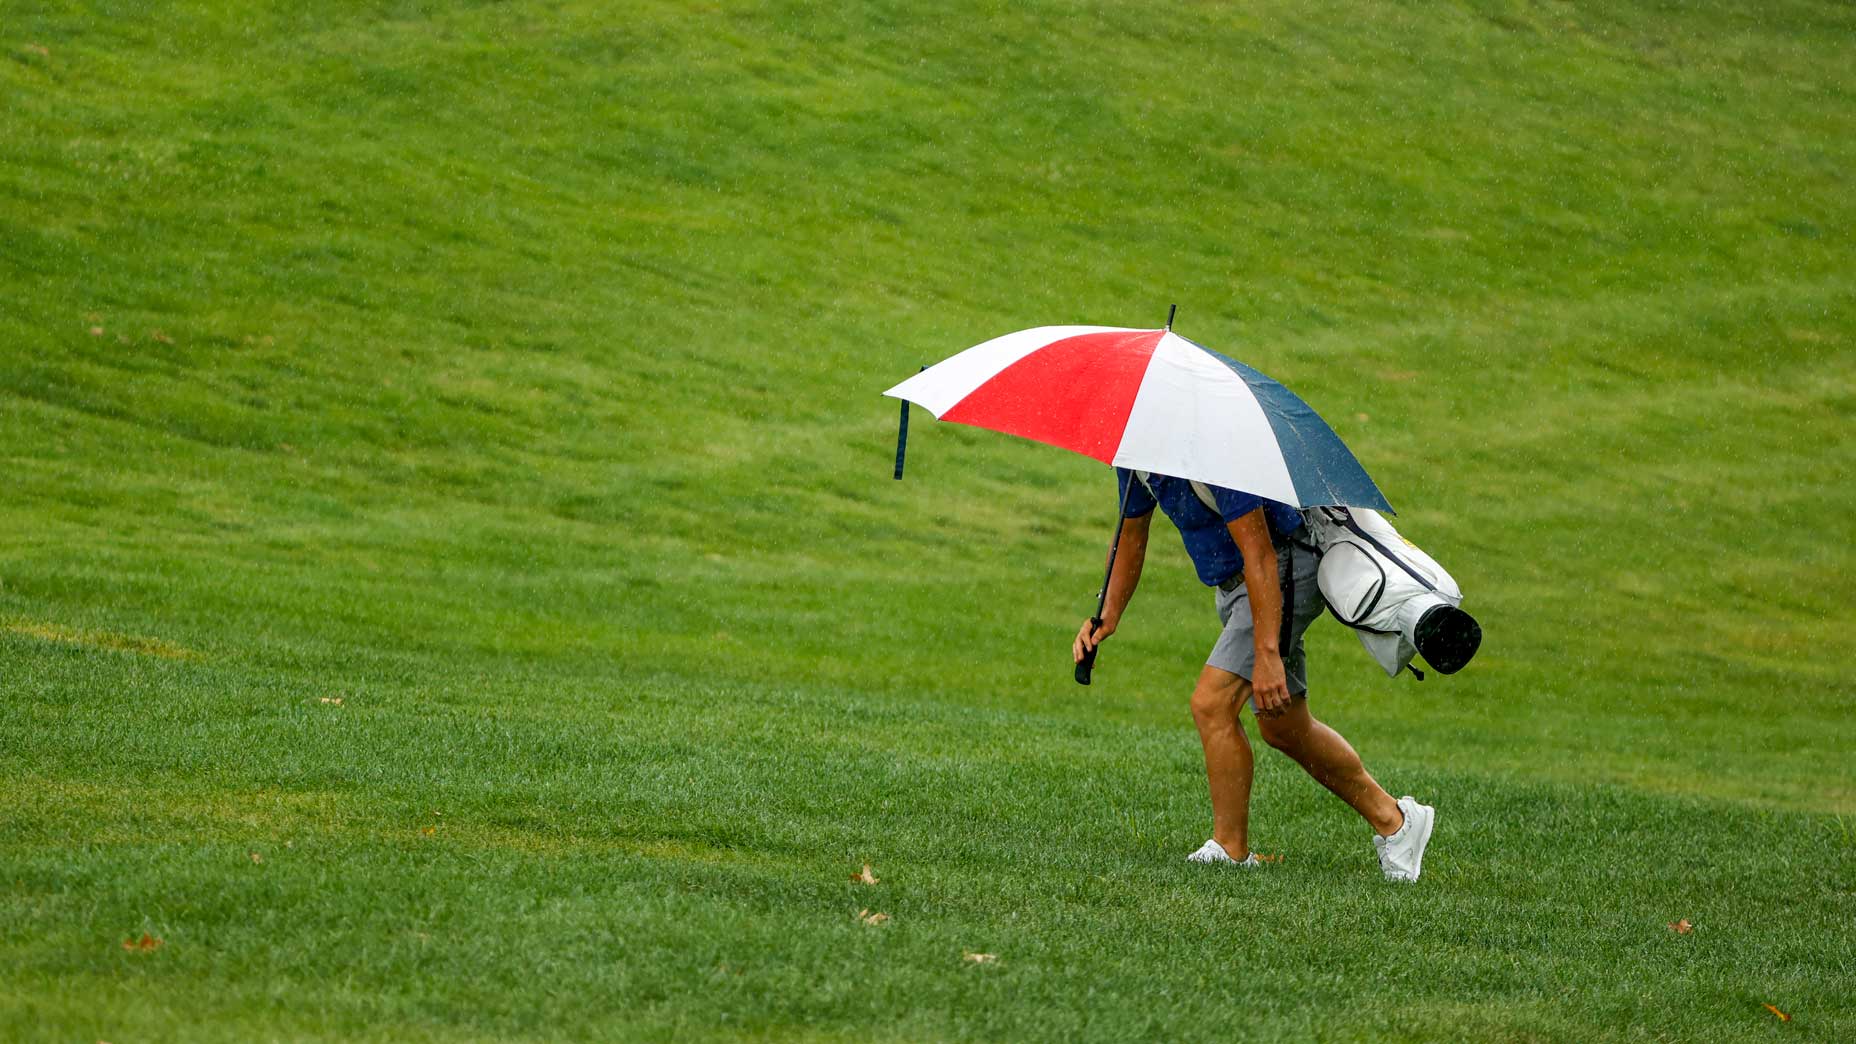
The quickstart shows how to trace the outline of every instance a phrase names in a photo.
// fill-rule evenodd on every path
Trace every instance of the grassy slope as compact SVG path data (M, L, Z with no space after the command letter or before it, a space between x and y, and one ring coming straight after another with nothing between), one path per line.
M4 1018L69 1034L168 1034L206 1007L220 1032L546 1035L749 1028L869 1035L1186 1034L1211 1023L1266 1034L1742 1037L1777 1002L1823 1040L1850 1031L1852 841L1841 817L1856 810L1850 419L1856 410L1848 10L1831 5L1614 10L1516 4L1353 10L988 9L930 20L903 4L833 15L767 6L349 5L339 15L206 4L116 8L0 3L0 431L8 482L0 507L0 767L4 767ZM1038 322L1148 323L1177 299L1184 331L1289 381L1341 428L1422 541L1459 573L1491 637L1472 671L1418 688L1383 681L1331 624L1315 639L1321 704L1392 786L1439 796L1449 817L1423 890L1374 889L1357 829L1276 758L1263 768L1259 842L1291 857L1257 882L1178 877L1172 862L1203 835L1196 753L1181 706L1209 609L1168 546L1092 689L1069 685L1061 651L1090 599L1111 499L1095 465L978 431L924 429L904 484L887 479L894 409L873 393L916 366L997 332ZM145 959L112 952L115 937L150 926L172 946ZM886 877L875 900L837 882L866 858ZM874 901L897 915L873 934L848 915ZM999 949L998 968L961 967L960 949ZM1677 940L1661 924L1686 914L1705 929Z

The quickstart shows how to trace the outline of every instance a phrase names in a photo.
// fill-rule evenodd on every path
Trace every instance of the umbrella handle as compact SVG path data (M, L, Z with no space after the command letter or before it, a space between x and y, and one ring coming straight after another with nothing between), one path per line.
M1082 660L1076 664L1074 676L1077 683L1084 685L1091 685L1091 674L1099 646L1086 649ZM1091 636L1103 626L1103 620L1099 617L1091 617Z

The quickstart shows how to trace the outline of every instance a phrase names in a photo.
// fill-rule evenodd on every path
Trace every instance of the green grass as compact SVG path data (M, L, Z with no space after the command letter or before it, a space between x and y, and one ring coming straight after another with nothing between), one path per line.
M1265 11L1128 5L441 4L0 4L0 1037L24 1039L809 1039L1840 1040L1856 1034L1855 524L1856 264L1850 8L1832 3L1283 5ZM1338 427L1400 510L1400 526L1456 572L1488 637L1476 663L1454 678L1389 682L1331 621L1311 634L1315 703L1391 789L1436 801L1441 825L1417 887L1385 887L1360 824L1279 756L1260 757L1254 843L1285 858L1261 875L1185 873L1208 820L1186 697L1214 617L1175 541L1157 538L1144 587L1088 690L1069 682L1068 640L1093 601L1114 495L1101 467L1052 449L918 418L906 482L890 481L896 406L876 393L924 364L1006 330L1043 323L1157 324L1177 301L1180 330L1288 382Z

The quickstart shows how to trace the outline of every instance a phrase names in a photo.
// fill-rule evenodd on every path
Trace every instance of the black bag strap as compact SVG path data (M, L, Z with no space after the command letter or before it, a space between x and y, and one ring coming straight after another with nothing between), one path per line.
M1344 526L1349 532L1366 541L1379 551L1381 555L1393 562L1428 591L1435 593L1438 589L1431 582L1421 575L1399 556L1386 547L1377 539L1360 527L1353 518L1350 511L1329 509L1323 509L1327 510L1329 518Z
M1279 644L1279 656L1288 656L1293 630L1293 617L1295 610L1296 567L1293 545L1288 545L1281 549L1281 554L1287 561L1287 580L1282 584L1283 598Z

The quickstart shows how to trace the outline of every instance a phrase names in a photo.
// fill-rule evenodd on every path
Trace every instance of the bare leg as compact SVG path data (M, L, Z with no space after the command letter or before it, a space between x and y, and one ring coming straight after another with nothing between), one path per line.
M1403 815L1395 801L1368 773L1358 755L1343 736L1308 713L1306 699L1297 698L1274 715L1258 715L1259 728L1267 743L1291 757L1316 780L1360 813L1378 834L1390 836L1403 824Z
M1213 836L1232 858L1242 861L1249 856L1247 829L1254 763L1250 745L1238 713L1249 696L1249 684L1236 674L1208 665L1203 669L1191 698L1191 712L1202 742L1213 814Z

